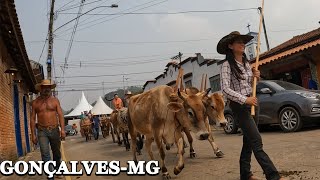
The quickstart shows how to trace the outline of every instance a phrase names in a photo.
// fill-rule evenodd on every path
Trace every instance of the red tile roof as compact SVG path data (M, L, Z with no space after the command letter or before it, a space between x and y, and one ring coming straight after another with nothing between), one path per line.
M275 47L268 51L261 54L259 59L262 60L285 51L296 47L309 42L316 40L320 38L320 28L308 32L297 36L295 36L289 40Z

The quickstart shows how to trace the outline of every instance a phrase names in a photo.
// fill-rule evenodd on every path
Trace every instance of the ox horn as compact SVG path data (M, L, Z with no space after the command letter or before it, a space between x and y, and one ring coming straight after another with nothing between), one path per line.
M178 91L178 96L185 102L187 98L188 95L182 91L183 92Z
M204 74L202 74L201 84L200 88L200 92L204 91L203 90L203 84Z
M206 73L205 78L204 82L205 80L204 87L203 91L205 91L207 88L207 74Z
M183 81L183 77L181 75L181 82L180 80L181 84L180 85L181 91L182 91L186 90L184 88Z
M209 89L206 89L206 91L199 92L195 95L200 96L203 98L208 95L211 90L211 88L207 88Z

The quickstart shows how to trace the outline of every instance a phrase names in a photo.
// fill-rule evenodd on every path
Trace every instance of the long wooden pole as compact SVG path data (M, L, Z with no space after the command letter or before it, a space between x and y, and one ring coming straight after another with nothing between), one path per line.
M263 14L264 8L264 0L262 0L262 4L260 14L259 32L258 35L258 42L256 52L257 57L256 55L255 69L258 70L258 65L260 53L260 39L262 27ZM256 97L256 91L257 79L258 78L254 77L253 84L253 97ZM255 114L255 108L254 104L251 108L251 115L254 116Z

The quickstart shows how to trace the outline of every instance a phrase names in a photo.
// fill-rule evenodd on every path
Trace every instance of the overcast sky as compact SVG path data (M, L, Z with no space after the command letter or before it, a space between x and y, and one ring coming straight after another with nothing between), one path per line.
M81 15L68 60L69 68L65 70L64 79L57 78L58 82L65 82L58 85L59 95L63 109L68 110L77 105L81 92L77 91L72 92L63 90L100 89L95 91L85 91L88 101L92 104L103 92L102 83L104 82L105 93L129 85L143 85L146 80L152 79L164 70L164 66L169 62L171 57L180 52L184 53L184 58L192 56L196 53L202 53L205 58L222 58L216 51L216 45L220 38L229 33L236 30L242 33L248 33L247 26L249 22L251 31L258 31L259 19L258 11L254 9L230 12L173 14L153 14L113 16L105 14L125 12L165 12L222 10L256 8L262 5L260 0L161 0L86 0L82 13L90 10L98 6L107 6L113 4L118 4L120 8L110 8L100 7L88 13L105 15ZM320 4L320 0L265 0L265 19L271 48L295 36L309 31L319 27L320 14L318 8ZM29 58L38 62L46 37L48 28L48 16L50 0L15 0L16 7ZM54 48L53 52L55 64L54 78L63 76L62 69L66 55L70 38L75 21L55 32ZM78 6L81 0L56 0L55 10L65 10L56 13L56 19L54 23L54 29L76 17L79 8L69 9ZM122 75L97 77L71 77L83 75L88 76L122 74L141 73L137 74L126 75L124 84ZM44 70L46 71L47 46L39 62L44 65ZM264 36L261 36L262 44L262 51L266 50Z

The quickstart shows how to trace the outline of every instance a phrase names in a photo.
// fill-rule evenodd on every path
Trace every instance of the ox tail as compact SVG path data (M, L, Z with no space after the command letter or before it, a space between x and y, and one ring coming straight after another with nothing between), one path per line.
M137 148L138 152L142 152L141 151L143 147L144 141L144 135L142 135L139 133L137 133L137 139L138 137L137 144ZM132 129L133 127L133 126L130 114L130 106L128 106L127 109L127 116L128 126L129 132L136 132Z

